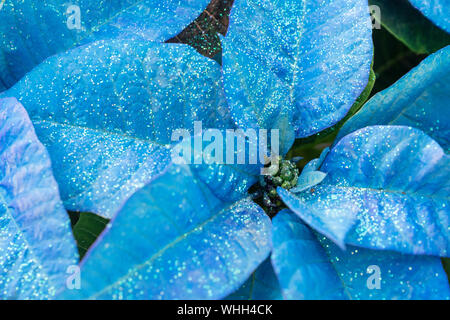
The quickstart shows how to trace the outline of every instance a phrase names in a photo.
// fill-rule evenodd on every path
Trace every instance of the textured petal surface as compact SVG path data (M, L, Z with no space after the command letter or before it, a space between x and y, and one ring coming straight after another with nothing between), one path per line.
M271 222L262 209L247 198L234 203L225 203L212 194L213 184L202 182L187 166L170 166L167 171L147 186L132 196L113 221L109 230L105 232L88 253L83 261L81 272L82 278L81 290L66 293L62 298L119 299L216 299L223 298L235 291L268 256L271 248ZM221 184L230 184L229 179Z
M194 49L184 45L150 43L145 41L116 40L97 42L48 59L3 95L18 98L26 108L35 126L39 138L48 149L53 163L55 177L61 187L61 197L69 210L94 212L110 219L129 196L144 185L167 165L170 159L171 134L177 129L186 129L192 132L195 120L202 120L204 128L233 128L233 123L229 119L222 87L220 67L217 63L197 54Z
M279 279L285 298L290 299L426 299L450 299L450 291L447 279L439 258L434 257L406 255L394 252L371 250L349 246L344 252L325 237L313 233L298 217L288 210L283 210L273 220L273 245L272 262ZM379 289L373 287L374 282L370 277L380 280ZM375 274L374 269L378 267L379 275Z
M450 0L408 0L428 18L437 25L443 29L450 33L450 19L449 14Z
M437 141L448 153L450 149L450 110L448 106L450 99L450 58L450 45L425 59L419 66L415 68L391 87L374 96L364 107L343 126L339 133L337 140L351 132L370 125L405 125L420 129Z
M283 299L280 286L279 287L278 279L274 271L270 258L268 258L256 269L245 283L235 292L226 298L228 300L279 300Z
M420 131L409 127L390 126L366 127L345 137L332 149L324 161L320 170L328 174L324 181L313 189L296 195L280 189L280 194L286 204L307 223L342 246L346 243L370 248L399 251L404 253L448 256L450 252L450 205L449 201L450 189L450 170L449 157L435 141Z
M274 1L264 0L236 0L231 14L229 32L224 40L223 63L225 88L233 115L240 126L246 127L279 128L288 123L295 131L297 138L309 136L333 125L343 118L368 83L372 55L371 28L367 0L333 0L329 1L281 0Z
M295 188L291 189L290 192L295 193L301 192L311 188L312 187L318 184L324 180L326 176L326 174L320 171L310 171L308 172L302 172L302 173L298 179L298 182Z
M200 15L210 1L206 0L131 0L109 1L74 0L69 3L58 0L40 1L36 0L6 1L0 11L0 19L2 23L0 27L0 92L2 87L9 88L35 66L50 56L90 41L120 37L127 38L138 38L146 40L165 41L176 35ZM78 16L80 22L79 29L76 23Z
M78 264L78 255L70 227L70 220L59 198L58 187L52 174L50 159L43 145L38 141L29 117L21 105L14 99L0 99L0 299L49 299L58 292L64 290L66 282L66 270L69 266Z

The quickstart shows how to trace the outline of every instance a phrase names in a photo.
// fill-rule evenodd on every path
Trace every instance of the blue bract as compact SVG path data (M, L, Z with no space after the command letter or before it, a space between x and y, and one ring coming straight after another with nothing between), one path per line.
M273 250L271 259L280 283L284 297L288 299L417 299L450 299L450 293L446 277L439 258L433 257L405 255L387 251L374 251L356 247L348 247L346 251L342 250L327 239L310 230L298 217L288 210L279 213L273 220Z
M227 297L228 300L279 300L283 299L278 279L273 269L270 258L264 261L253 273L243 285L235 292Z
M30 120L25 110L15 99L0 99L0 262L0 299L49 299L66 288L67 268L77 265L78 255L70 227L69 218L59 198L58 187L52 173L50 159L44 147L37 138Z
M307 223L342 246L346 243L377 249L393 250L414 254L424 254L446 256L450 256L450 239L448 214L450 205L450 159L436 142L418 130L409 127L387 126L377 126L361 129L341 139L325 158L320 170L327 174L326 178L313 189L295 195L281 188L280 194L285 203Z
M245 127L279 128L287 123L297 138L310 136L335 124L344 117L367 84L373 55L371 35L371 26L366 0L294 1L266 1L255 0L241 1L237 0L233 8L230 20L230 29L224 41L223 66L225 87L232 114L240 126Z
M161 42L169 39L181 32L186 26L199 16L208 4L209 0L135 0L114 2L77 0L66 3L56 0L42 1L30 0L25 2L7 1L0 11L0 63L0 92L10 87L35 66L47 58L57 53L97 40L117 38L134 38Z
M145 185L170 162L171 133L178 128L192 128L194 120L202 120L205 127L214 128L233 128L234 124L229 117L221 80L220 66L215 62L197 54L194 49L184 45L170 45L131 40L111 40L96 42L50 58L36 68L3 95L18 98L28 112L40 139L47 147L53 162L55 175L61 189L62 198L68 210L94 212L108 218L113 216L129 196Z
M168 170L146 187L135 193L114 219L110 230L105 233L95 247L89 251L82 265L81 272L84 286L79 290L69 291L61 298L118 299L215 299L222 298L236 290L249 276L258 265L267 258L271 248L271 222L261 208L249 199L243 199L233 203L222 201L215 193L220 189L224 190L220 196L225 198L227 186L240 176L241 172L235 172L222 182L219 177L203 182L197 172L186 166L169 166Z

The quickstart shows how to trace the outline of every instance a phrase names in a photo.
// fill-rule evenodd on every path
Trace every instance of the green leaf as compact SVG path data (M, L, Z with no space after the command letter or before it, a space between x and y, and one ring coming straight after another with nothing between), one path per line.
M82 259L90 247L95 241L108 224L109 220L101 217L92 213L86 213L82 212L84 213L80 213L79 219L75 226L73 230L74 236L77 242L80 259Z
M450 258L442 258L442 263L445 271L449 280L450 283Z
M422 54L418 54L412 51L384 28L373 31L373 38L375 51L373 68L377 79L373 89L373 94L381 91L391 86L392 85L413 68L417 66L427 55Z
M369 4L379 6L381 11L381 24L393 35L407 46L413 51L420 54L432 53L450 44L450 35L435 25L423 15L406 0L369 0Z
M229 16L234 0L212 0L208 6L199 17L176 36L166 41L169 43L181 43L189 45L193 47L201 54L208 57L213 58L222 51L222 48L219 34L225 36L227 32L229 23Z

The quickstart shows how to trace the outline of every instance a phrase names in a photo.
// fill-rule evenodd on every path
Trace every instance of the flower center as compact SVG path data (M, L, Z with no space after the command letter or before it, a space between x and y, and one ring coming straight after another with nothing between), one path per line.
M288 190L296 186L299 175L299 170L294 162L280 158L279 156L278 162L279 164L278 169L274 174L270 175L261 176L259 182L250 189L250 192L255 202L261 206L271 218L278 212L285 207L277 192L277 188L281 187Z

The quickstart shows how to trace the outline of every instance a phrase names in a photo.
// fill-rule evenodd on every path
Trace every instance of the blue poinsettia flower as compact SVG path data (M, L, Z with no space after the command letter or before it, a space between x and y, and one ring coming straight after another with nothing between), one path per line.
M277 11L259 19L266 21L268 36L282 42L271 44L276 50L270 57L260 43L252 41L252 46L240 42L259 38L255 32L259 25L241 21L246 15L246 10L256 9L260 6L252 2L241 1L236 4L225 46L235 46L224 50L223 69L213 61L200 56L189 47L178 45L161 45L153 42L126 39L102 40L53 56L41 64L2 96L17 97L27 110L41 140L49 149L55 167L55 177L60 185L62 199L68 210L94 212L110 219L126 199L164 169L170 161L171 133L178 128L192 128L194 121L201 120L204 127L224 129L259 127L267 129L283 128L282 151L287 152L295 137L304 137L318 132L337 123L348 111L367 84L372 56L371 30L365 0L343 5L334 1L318 6L300 8L287 3L277 5ZM271 35L272 29L282 17L286 22L277 38ZM258 57L269 59L257 70L250 71ZM325 12L335 12L338 18L330 21ZM254 111L263 105L267 106L262 112L261 119ZM252 88L248 97L244 96L242 90L248 86ZM304 31L293 35L290 30L296 28ZM311 81L322 83L316 90ZM241 61L233 61L241 56L249 59ZM239 30L241 24L250 29ZM225 98L224 86L229 93ZM300 21L298 11L303 12ZM210 86L198 86L207 82ZM353 61L343 63L347 58Z
M253 203L245 191L258 178L249 166L190 166L171 165L154 181L131 197L113 221L111 229L103 235L82 263L82 273L87 284L78 291L67 291L63 298L158 298L162 299L185 298L223 298L236 289L246 278L251 278L229 298L350 299L448 299L450 293L447 280L438 256L448 256L449 243L448 220L448 156L439 144L420 130L405 126L416 117L436 117L432 109L446 102L441 98L448 93L446 80L440 76L448 60L448 48L430 57L394 86L376 96L344 127L342 132L350 131L319 159L313 161L306 166L298 180L297 187L290 190L279 189L279 194L289 208L278 213L271 221L259 206ZM382 109L384 100L392 113L383 112L377 119L373 113L374 102ZM426 69L430 79L420 88L412 84ZM426 127L429 132L441 132L438 122ZM362 130L355 123L363 120L371 122ZM99 271L106 282L98 281ZM369 126L377 121L384 126ZM397 101L387 101L391 97Z
M16 188L24 180L42 204L29 222L25 218L26 206L4 212L6 218L16 222L16 229L1 228L14 244L0 246L0 253L19 248L20 252L6 253L7 282L0 282L2 298L22 297L26 298L171 299L268 298L382 299L450 298L449 286L438 256L448 256L449 245L448 206L448 124L434 110L447 102L449 89L444 70L449 62L449 47L431 56L398 83L373 98L344 126L331 150L307 165L299 176L292 164L282 160L280 170L262 181L269 205L280 197L288 207L271 219L247 192L261 178L259 165L174 164L172 131L181 128L192 128L194 121L201 121L205 127L223 130L238 128L280 129L281 157L291 148L295 138L308 137L340 122L368 84L372 56L371 29L366 0L333 0L321 2L237 0L231 16L230 30L224 41L223 67L186 46L164 44L125 37L95 41L49 58L0 96L0 137L12 151L9 157L0 158L0 168L8 168L11 158L18 158L13 170L4 170L6 179ZM82 285L80 289L63 291L65 271L78 258L74 251L53 252L37 244L51 242L57 248L74 248L66 216L61 216L59 194L67 209L94 212L114 219L81 262ZM22 187L1 198L7 208L25 202ZM42 219L52 211L51 222L58 225L43 236L35 219ZM25 277L23 265L34 267L42 272ZM35 237L21 245L22 228ZM22 150L32 142L36 151L27 156ZM14 131L17 121L22 121L24 130ZM40 282L43 289L31 291L30 287ZM66 258L52 263L52 258L62 255ZM20 137L29 130L31 138Z

